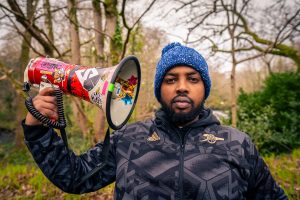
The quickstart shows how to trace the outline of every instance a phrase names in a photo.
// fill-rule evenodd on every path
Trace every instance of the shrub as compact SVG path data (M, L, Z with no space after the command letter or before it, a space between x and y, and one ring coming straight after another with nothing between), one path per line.
M288 72L289 73L281 73L272 75L266 79L264 88L260 91L248 94L241 92L238 99L238 128L248 133L261 152L265 153L290 151L290 150L300 146L300 74Z

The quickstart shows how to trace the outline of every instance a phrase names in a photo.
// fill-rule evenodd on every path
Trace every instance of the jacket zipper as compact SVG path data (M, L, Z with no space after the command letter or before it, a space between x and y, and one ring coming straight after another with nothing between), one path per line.
M180 152L179 175L179 199L182 200L183 200L183 181L184 165L184 151L186 138L189 133L191 129L188 130L185 134L183 138L182 139L181 133L180 133L176 130L172 129L175 131L179 138L180 142ZM165 127L167 127L166 125ZM163 124L164 126L164 123ZM168 131L169 133L169 130Z
M183 138L182 138L181 134L176 131L180 139L180 159L179 176L179 192L180 200L183 200L183 183L184 167L184 153L186 138L188 134L190 131L189 129L185 134Z
M179 177L179 192L180 196L179 194L181 200L183 199L183 181L184 165L184 155L183 157L184 151L184 144L181 144L180 155L180 162Z

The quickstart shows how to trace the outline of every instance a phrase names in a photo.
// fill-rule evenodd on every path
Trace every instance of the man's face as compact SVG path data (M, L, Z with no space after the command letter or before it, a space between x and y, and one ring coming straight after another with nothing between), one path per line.
M183 125L194 120L200 113L203 107L203 103L205 92L204 84L200 75L197 71L190 67L186 66L176 66L169 70L166 74L163 80L161 87L161 103L163 108L167 113L173 122Z

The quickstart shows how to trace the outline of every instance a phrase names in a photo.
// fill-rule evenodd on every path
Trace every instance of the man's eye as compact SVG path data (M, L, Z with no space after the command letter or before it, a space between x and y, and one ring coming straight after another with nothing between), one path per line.
M189 81L193 83L195 83L199 82L199 79L194 77L189 77Z
M173 78L172 79L170 78L168 79L163 80L166 82L164 83L170 84L175 83L176 80Z

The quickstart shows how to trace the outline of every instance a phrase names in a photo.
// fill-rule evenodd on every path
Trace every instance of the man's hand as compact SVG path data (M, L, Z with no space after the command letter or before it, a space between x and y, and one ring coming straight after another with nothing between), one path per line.
M52 88L46 88L42 90L41 90L37 96L33 98L33 105L36 109L38 111L44 116L54 120L58 120L57 108L56 97L51 95L54 93L54 89ZM25 119L25 124L28 125L39 125L43 124L39 121L33 116L28 112L28 113Z

